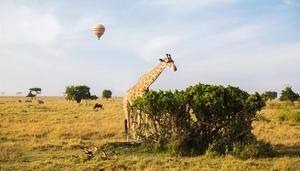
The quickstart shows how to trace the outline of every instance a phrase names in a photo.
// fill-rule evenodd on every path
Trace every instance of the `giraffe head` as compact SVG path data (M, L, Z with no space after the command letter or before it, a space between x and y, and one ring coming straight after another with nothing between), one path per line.
M165 65L165 66L170 68L171 69L175 72L177 69L177 68L173 60L174 59L172 59L170 54L166 54L166 57L163 59L159 59L159 61Z

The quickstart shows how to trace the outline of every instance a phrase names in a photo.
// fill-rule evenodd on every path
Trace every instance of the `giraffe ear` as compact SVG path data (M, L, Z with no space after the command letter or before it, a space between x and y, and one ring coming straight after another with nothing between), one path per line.
M163 59L159 59L160 63L161 62L165 61Z

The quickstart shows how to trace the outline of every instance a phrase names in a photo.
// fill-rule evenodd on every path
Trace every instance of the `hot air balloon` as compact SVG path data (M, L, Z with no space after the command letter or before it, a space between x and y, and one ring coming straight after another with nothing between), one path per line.
M101 36L102 36L105 31L105 27L101 24L96 24L92 27L94 28L92 29L95 35L97 36L98 40L99 40Z

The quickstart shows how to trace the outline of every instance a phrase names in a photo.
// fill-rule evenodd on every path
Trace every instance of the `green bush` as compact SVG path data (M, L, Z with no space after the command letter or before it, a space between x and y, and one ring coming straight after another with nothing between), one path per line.
M261 96L257 93L251 95L239 88L230 86L226 87L214 85L197 84L199 85L189 87L184 91L149 91L143 96L135 100L133 105L141 117L141 123L136 132L138 136L150 143L156 143L160 144L161 150L166 150L172 154L185 155L198 154L202 154L208 150L221 154L232 151L235 143L256 142L255 136L251 132L251 124L255 117L257 111L261 110L265 103Z
M209 144L205 152L205 155L209 157L213 157L218 155L221 153L219 152L225 150L225 154L226 154L230 153L228 152L228 148L226 146L223 150L223 145L225 145L220 142L222 141L216 141L214 142Z
M184 92L174 91L176 92L166 91L158 91L160 92L153 91L149 91L148 93L136 100L134 105L136 109L142 110L143 114L141 118L143 121L139 128L137 132L139 136L145 138L150 141L156 142L163 143L169 142L170 139L176 140L188 136L185 134L189 133L190 128L192 125L190 124L191 120L189 114L189 112L186 106L187 102L187 97ZM151 123L145 123L145 117L147 116L150 122Z

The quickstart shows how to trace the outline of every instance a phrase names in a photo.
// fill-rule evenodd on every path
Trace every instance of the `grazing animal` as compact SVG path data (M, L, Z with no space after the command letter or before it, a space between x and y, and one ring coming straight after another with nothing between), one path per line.
M37 100L37 104L44 104L44 101L40 100Z
M33 101L31 100L25 100L25 103L31 103Z
M19 103L23 102L21 101L23 100L18 100Z
M160 62L153 70L146 74L142 76L138 82L131 88L127 91L124 97L123 102L123 106L125 114L125 122L123 123L127 124L125 127L126 130L125 131L127 134L127 141L129 141L130 133L131 128L133 132L133 138L136 139L135 134L135 130L137 126L137 120L141 120L136 118L139 117L133 109L132 106L132 102L137 98L141 96L148 91L151 84L156 80L166 67L171 68L174 72L178 69L177 68L170 54L166 54L166 57L163 59L159 59Z
M97 108L103 109L103 105L98 103L96 103L93 108L94 109L99 109Z

